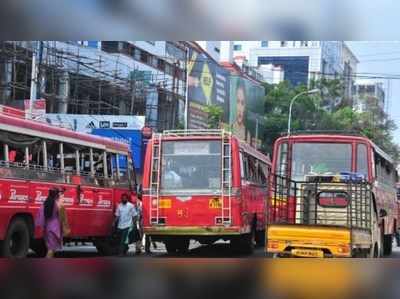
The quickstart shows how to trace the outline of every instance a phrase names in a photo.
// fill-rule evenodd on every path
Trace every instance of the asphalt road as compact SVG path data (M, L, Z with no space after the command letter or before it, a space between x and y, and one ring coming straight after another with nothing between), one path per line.
M228 242L219 242L215 244L207 246L201 246L199 243L192 241L190 245L190 249L188 253L180 257L192 258L196 257L201 258L243 258L264 257L264 248L257 248L252 255L240 255L233 253ZM63 251L57 253L55 257L64 258L90 258L101 257L97 252L95 247L92 244L88 243L85 245L80 245L64 246ZM166 252L164 245L161 243L157 243L157 249L152 248L152 252L150 255L143 253L140 255L135 255L135 246L130 244L130 249L128 253L128 257L137 258L157 258L176 257L174 256L169 256ZM398 247L394 244L392 255L387 258L400 258L400 247ZM29 257L36 257L33 253Z

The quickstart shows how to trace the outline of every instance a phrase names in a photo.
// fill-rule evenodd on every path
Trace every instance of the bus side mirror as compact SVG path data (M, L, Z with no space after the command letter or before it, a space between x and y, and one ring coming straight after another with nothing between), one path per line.
M380 217L386 217L387 215L387 214L386 210L382 209L380 209L379 214Z
M141 184L137 184L136 187L136 191L137 197L141 199L142 197L142 195L143 191L142 186Z

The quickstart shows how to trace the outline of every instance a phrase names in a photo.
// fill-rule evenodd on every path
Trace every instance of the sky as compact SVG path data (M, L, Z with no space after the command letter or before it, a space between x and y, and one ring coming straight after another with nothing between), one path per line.
M386 78L381 79L377 79L384 83L386 88L386 100L389 101L388 108L388 112L390 116L395 122L398 128L393 134L394 140L400 145L400 101L398 100L400 97L400 41L384 41L374 42L370 41L358 42L352 42L346 42L347 44L360 61L357 67L357 73L371 73ZM388 77L398 77L398 79Z

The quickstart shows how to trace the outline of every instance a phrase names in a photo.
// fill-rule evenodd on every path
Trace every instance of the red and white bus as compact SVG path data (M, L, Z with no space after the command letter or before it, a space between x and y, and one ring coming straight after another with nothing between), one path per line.
M366 137L348 135L310 134L299 134L280 138L275 142L272 169L273 173L284 176L296 181L304 181L307 175L334 175L342 173L352 173L363 176L373 186L373 194L374 206L379 216L380 229L383 254L388 255L392 252L392 238L399 222L397 210L396 189L397 174L393 160L383 151Z
M134 197L135 175L131 156L128 145L92 135L79 133L69 130L26 119L22 116L14 113L10 114L8 110L0 109L0 251L3 256L12 257L25 257L30 247L40 255L45 254L45 247L42 238L42 232L34 226L35 215L46 198L50 188L58 187L64 190L62 197L66 209L71 230L70 240L92 240L101 253L108 254L115 252L117 246L112 244L111 235L114 208L123 193Z
M153 135L148 145L144 165L143 182L144 232L154 240L164 242L169 254L187 252L190 239L196 240L202 244L211 244L220 239L229 240L234 248L243 252L251 252L255 241L262 246L265 240L267 181L270 165L269 158L230 134L220 130L188 130L184 131L166 131L162 134Z

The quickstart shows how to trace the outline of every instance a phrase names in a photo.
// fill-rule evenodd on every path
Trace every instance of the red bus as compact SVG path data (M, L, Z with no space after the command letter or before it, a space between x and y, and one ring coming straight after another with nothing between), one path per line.
M259 246L263 246L265 239L267 180L271 162L269 158L230 134L220 130L189 130L185 131L166 131L162 134L153 135L148 145L144 164L143 183L143 199L144 231L154 240L164 242L169 254L187 252L190 239L196 240L202 244L210 244L221 239L229 241L236 250L243 252L251 252L255 241Z
M135 174L128 145L92 135L78 133L70 130L52 126L7 113L0 113L0 251L2 256L11 257L25 257L30 247L39 255L44 255L46 251L40 229L34 227L34 220L38 210L46 198L50 188L58 187L64 190L62 197L66 209L71 230L70 239L93 241L99 251L105 255L116 251L117 246L112 242L111 235L114 208L124 192L134 197Z
M308 175L334 175L342 173L361 175L373 186L373 202L379 218L383 254L388 255L392 252L392 238L399 222L397 210L396 189L397 174L393 160L369 139L361 136L320 134L310 135L300 134L280 138L275 142L272 168L272 172L287 177L296 181L304 181Z

